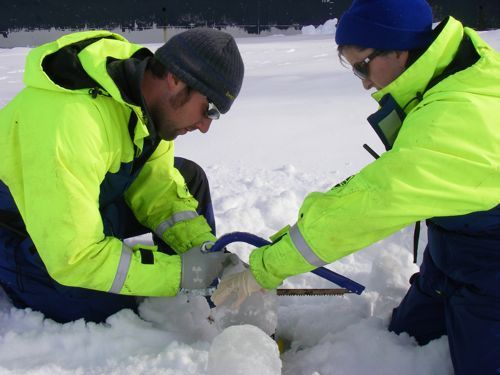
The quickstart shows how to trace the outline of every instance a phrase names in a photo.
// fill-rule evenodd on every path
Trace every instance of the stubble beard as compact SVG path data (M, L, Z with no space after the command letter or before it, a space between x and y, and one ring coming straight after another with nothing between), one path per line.
M175 139L178 135L180 128L179 124L176 123L169 118L168 119L167 111L159 105L152 111L151 115L156 129L158 133L163 140L171 141ZM184 89L172 97L168 98L168 105L172 112L178 110L188 102L190 98L191 94L191 90L186 86Z

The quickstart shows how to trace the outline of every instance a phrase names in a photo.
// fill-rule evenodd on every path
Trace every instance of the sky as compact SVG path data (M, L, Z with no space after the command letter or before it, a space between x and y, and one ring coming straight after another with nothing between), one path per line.
M338 297L286 297L270 294L253 296L237 312L225 307L210 309L204 298L194 293L168 298L147 298L141 303L139 316L127 310L114 314L103 324L86 323L82 320L66 324L56 323L29 309L15 309L0 288L0 374L168 374L311 375L402 374L409 375L452 374L447 338L443 337L421 347L408 334L396 335L386 330L393 307L397 306L408 288L408 278L419 269L412 261L413 227L408 227L367 248L331 264L329 268L366 286L363 294ZM301 35L236 38L246 69L242 91L230 112L212 125L209 134L191 133L176 140L176 154L194 160L206 170L210 182L219 236L234 231L245 231L267 238L287 224L295 223L298 210L305 196L311 191L325 191L371 162L372 158L361 146L366 142L379 153L384 149L366 121L366 117L377 109L377 105L350 70L340 65L331 29L321 29L307 28ZM29 48L0 49L0 107L4 106L21 89L24 60ZM283 288L327 288L336 286L310 273L286 279ZM496 50L500 49L500 30L492 30L481 34ZM252 246L238 243L228 246L246 262ZM271 333L287 345L281 355ZM427 239L424 232L420 240L421 253ZM128 242L150 241L147 235ZM162 44L147 44L153 51Z

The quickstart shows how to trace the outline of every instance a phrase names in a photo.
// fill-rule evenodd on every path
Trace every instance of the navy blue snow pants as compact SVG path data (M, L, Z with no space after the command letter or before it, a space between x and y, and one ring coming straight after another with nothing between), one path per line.
M111 315L125 308L137 311L138 301L137 297L114 294L87 289L64 286L58 283L49 276L30 238L0 225L0 285L11 299L14 305L19 308L29 308L41 312L48 318L63 323L83 318L87 321L101 322ZM101 210L106 235L112 235L120 239L128 238L152 232L137 221L132 212L121 197L120 198ZM182 174L191 193L199 202L198 213L205 216L215 235L215 223L208 182L203 169L193 162L182 158L175 158L175 166ZM1 209L15 209L15 205L5 185L0 182L0 201L2 205ZM155 241L159 246L159 250L168 253L174 253L159 238L155 237Z
M448 336L451 357L456 375L475 375L500 374L500 297L482 294L473 288L454 282L437 268L427 248L420 271L410 279L411 287L398 308L394 309L389 329L397 333L406 332L415 338L420 345L425 345L430 341L444 335Z

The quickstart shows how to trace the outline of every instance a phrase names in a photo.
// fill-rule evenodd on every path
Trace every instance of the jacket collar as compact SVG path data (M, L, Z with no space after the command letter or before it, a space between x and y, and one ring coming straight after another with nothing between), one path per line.
M146 113L141 106L127 102L123 96L120 88L109 74L108 69L108 65L109 61L128 59L134 56L146 54L145 48L128 42L122 43L103 39L90 45L79 53L79 58L83 67L104 89L114 99L118 102L126 105L134 111L140 121L137 121L133 134L133 143L141 150L143 149L144 139L150 136L150 130L147 125L149 122ZM119 44L115 47L113 44Z
M416 105L417 105L431 80L442 73L447 66L451 63L464 35L463 25L452 17L448 17L434 30L437 34L433 42L423 54L396 79L384 88L372 94L372 96L378 103L385 95L390 94L407 115Z
M434 41L425 52L412 63L398 78L382 89L371 95L381 106L377 112L368 117L368 121L382 141L387 150L391 149L403 124L405 118L422 100L431 80L435 79L441 75L453 60L464 35L464 30L461 23L450 17L438 26L435 31L436 36Z
M151 117L141 92L141 85L149 58L153 54L148 50L144 50L147 52L141 53L142 56L133 57L123 60L116 60L108 62L107 66L107 70L120 92L121 98L127 103L133 106L142 108L142 119L147 128L151 139L156 142L158 136Z

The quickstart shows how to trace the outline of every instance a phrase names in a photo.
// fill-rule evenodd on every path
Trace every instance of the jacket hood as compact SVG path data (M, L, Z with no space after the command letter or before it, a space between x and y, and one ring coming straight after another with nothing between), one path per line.
M107 71L108 61L131 58L135 54L148 50L141 46L129 42L120 35L107 31L88 31L69 34L56 40L33 49L27 56L25 71L23 80L27 86L48 90L81 93L88 93L89 89L97 88L106 92L116 100L120 102L124 102L119 89Z

